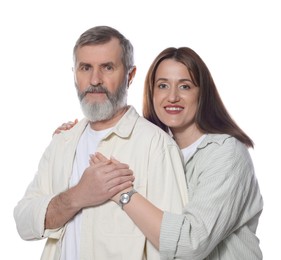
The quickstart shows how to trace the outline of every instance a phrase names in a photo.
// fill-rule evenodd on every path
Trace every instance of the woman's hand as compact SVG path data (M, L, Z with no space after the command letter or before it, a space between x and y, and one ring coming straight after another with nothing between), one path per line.
M75 121L69 121L66 123L64 123L55 130L53 134L54 136L54 134L58 134L62 131L68 130L72 128L78 121L78 119L73 120Z

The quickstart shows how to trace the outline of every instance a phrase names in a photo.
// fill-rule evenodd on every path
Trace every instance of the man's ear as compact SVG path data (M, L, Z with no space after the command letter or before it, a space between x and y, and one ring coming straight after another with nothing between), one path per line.
M133 81L134 78L136 73L136 66L134 66L134 68L133 66L129 72L128 82L128 86L126 87L130 88L129 87Z

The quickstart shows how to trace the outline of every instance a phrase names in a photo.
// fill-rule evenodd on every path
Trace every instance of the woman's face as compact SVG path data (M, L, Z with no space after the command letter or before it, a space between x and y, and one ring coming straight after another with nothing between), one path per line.
M194 120L198 105L199 87L196 87L192 81L189 71L185 65L172 59L166 59L161 62L158 67L155 76L154 88L153 103L156 113L159 119L173 131L180 130L180 129L184 130L195 125Z

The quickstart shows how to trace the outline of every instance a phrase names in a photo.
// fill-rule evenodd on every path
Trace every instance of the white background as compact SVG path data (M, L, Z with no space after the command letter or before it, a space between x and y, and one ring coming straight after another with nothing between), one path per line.
M0 130L1 186L0 192L1 206L1 260L5 254L7 259L39 259L45 241L28 242L21 240L17 233L13 217L13 208L21 197L36 171L40 157L51 139L52 133L61 123L82 117L73 82L72 67L72 48L79 35L87 29L97 25L106 25L113 26L129 38L135 47L136 64L138 68L137 74L129 92L129 101L141 114L143 80L149 65L157 54L166 47L188 46L195 50L205 61L211 72L226 106L233 117L255 142L255 149L251 151L265 204L258 231L265 260L280 259L280 218L280 202L281 196L279 163L280 159L280 101L281 51L280 31L281 19L279 1L241 0L237 1L215 0L196 1L180 0L139 1L127 0L88 1L30 0L10 0L0 2L0 73L1 93L0 100L1 126Z

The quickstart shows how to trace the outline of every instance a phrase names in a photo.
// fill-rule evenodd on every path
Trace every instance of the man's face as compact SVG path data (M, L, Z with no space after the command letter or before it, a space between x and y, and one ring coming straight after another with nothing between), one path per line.
M76 54L76 61L74 71L75 86L76 86L82 109L86 117L93 122L101 121L110 119L122 108L126 106L127 98L128 77L125 73L125 69L122 62L122 50L118 40L114 38L108 42L104 44L83 46L77 49Z

